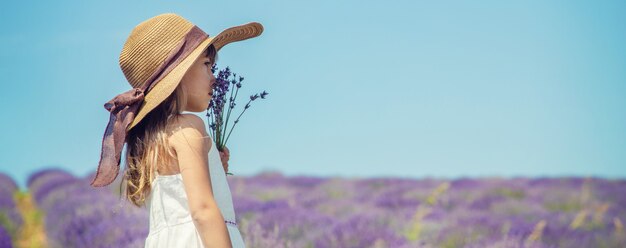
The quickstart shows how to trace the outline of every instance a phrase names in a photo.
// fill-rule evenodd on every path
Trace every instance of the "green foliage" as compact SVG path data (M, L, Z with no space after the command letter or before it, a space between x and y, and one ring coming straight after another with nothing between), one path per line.
M515 199L517 200L521 200L525 198L525 193L523 190L509 189L511 188L501 187L503 188L498 188L494 189L494 194L503 196L509 198Z
M0 209L0 224L9 234L13 239L15 239L17 232L17 228L14 223L11 222L4 209Z
M577 212L581 210L582 210L583 206L582 205L578 200L574 199L566 199L568 200L556 201L548 201L543 204L546 209L553 212Z
M412 241L416 241L419 239L421 231L422 231L422 225L420 221L413 221L411 227L404 232L403 235L407 240Z

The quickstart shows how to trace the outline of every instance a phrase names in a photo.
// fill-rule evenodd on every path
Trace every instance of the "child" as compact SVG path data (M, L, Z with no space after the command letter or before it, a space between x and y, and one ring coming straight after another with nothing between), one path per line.
M215 143L206 130L204 121L193 114L182 114L183 111L198 112L205 111L208 107L215 79L211 69L217 58L217 52L226 44L259 36L263 30L263 26L255 22L229 28L214 36L210 36L193 24L176 14L166 13L151 18L138 24L132 31L123 47L119 60L122 71L133 89L120 94L105 104L105 108L110 112L110 119L104 134L101 157L96 174L91 184L94 188L109 185L118 175L122 146L126 143L126 167L124 174L126 198L137 206L146 205L150 215L149 232L144 247L246 247L236 223L231 193L226 177L229 149L219 152Z

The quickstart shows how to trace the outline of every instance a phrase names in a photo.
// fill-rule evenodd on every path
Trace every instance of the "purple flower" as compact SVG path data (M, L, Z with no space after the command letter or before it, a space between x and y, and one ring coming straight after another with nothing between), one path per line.
M9 234L1 224L0 227L0 247L7 248L13 248L11 236Z
M223 70L219 70L216 78L216 82L213 91L213 97L210 102L207 110L208 124L215 142L217 144L218 150L222 151L228 140L234 128L245 111L251 106L249 103L260 96L257 94L250 97L250 101L245 105L243 110L234 121L232 126L228 131L228 125L231 114L236 105L235 100L242 85L241 82L245 79L240 75L237 81L237 74L231 72L229 67L227 67ZM268 93L263 91L261 98L265 99L265 97ZM217 69L215 65L212 69L214 74ZM227 99L228 99L227 109L225 109ZM230 79L232 73L233 79ZM231 84L233 89L231 91Z

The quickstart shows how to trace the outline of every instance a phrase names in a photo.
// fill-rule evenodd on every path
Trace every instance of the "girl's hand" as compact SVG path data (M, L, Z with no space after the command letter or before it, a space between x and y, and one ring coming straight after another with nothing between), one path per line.
M225 172L228 173L228 166L229 154L230 154L228 149L225 145L224 147L224 151L221 151L219 152L223 167Z

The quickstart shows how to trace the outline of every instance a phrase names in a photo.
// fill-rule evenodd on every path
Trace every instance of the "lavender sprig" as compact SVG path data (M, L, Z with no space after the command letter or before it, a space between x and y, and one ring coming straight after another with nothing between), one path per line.
M212 73L218 72L213 90L213 96L209 104L207 112L209 127L216 144L219 151L223 151L227 141L235 126L245 111L251 106L250 103L260 97L264 99L267 94L266 90L259 94L251 95L249 100L244 109L239 115L230 129L226 137L226 134L231 113L236 105L235 101L239 90L242 86L241 82L245 79L241 76L239 76L238 81L236 73L232 73L228 66L222 70L218 70L217 64L214 64L212 68ZM224 112L224 107L226 103L226 96L230 90L230 95L228 99L228 109ZM235 91L231 90L231 86L236 87ZM229 79L232 74L233 80ZM234 175L231 173L227 173L227 175Z

